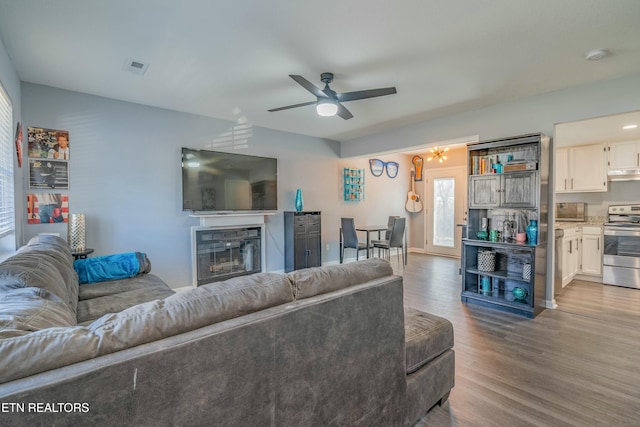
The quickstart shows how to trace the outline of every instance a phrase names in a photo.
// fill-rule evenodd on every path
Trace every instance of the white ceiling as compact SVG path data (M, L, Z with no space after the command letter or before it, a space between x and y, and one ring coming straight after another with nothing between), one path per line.
M0 0L0 35L21 80L96 95L229 120L245 119L257 126L343 141L442 116L594 81L610 79L640 72L640 0L394 0L325 0L315 3L298 0L235 0L231 1L189 0ZM327 70L337 75L332 87L337 93L396 85L398 94L344 104L355 116L352 120L319 117L311 106L271 113L268 109L315 100L313 96L287 76L298 73L320 87L319 75ZM598 62L585 61L584 52L597 48L608 48L612 55ZM145 75L132 74L124 67L129 59L149 64Z
M606 143L635 140L640 141L640 111L634 111L620 114L558 124L555 127L554 135L557 146L587 145L597 143ZM624 129L628 125L636 125L636 128Z

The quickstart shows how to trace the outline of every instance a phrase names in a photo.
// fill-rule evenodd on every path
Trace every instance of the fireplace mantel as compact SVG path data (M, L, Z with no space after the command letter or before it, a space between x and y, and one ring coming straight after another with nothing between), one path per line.
M230 213L210 214L204 213L200 214L194 213L189 216L199 218L200 226L207 227L221 227L234 226L257 225L263 225L265 222L265 216L270 216L275 215L275 212L244 212L240 213Z

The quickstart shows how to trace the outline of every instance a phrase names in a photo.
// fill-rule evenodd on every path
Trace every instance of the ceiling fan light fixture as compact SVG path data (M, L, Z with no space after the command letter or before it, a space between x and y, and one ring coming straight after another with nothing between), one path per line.
M316 109L319 116L328 117L336 115L338 108L337 102L335 100L328 98L318 98Z

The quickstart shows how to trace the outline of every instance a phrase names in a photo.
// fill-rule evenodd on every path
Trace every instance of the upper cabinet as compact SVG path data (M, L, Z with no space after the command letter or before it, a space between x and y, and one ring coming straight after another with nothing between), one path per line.
M589 192L606 192L608 188L607 183L607 148L605 143L597 144L559 148L555 152L556 157L555 170L555 192L560 193Z
M608 150L609 164L609 170L635 169L640 167L640 141L626 141L622 142L611 143Z
M628 140L630 141L614 142L610 143L608 149L608 177L609 181L617 181L640 180L640 140Z
M469 208L488 208L507 207L514 208L518 207L523 208L536 208L537 186L537 171L520 171L518 172L509 172L502 174L478 175L470 176L469 181Z

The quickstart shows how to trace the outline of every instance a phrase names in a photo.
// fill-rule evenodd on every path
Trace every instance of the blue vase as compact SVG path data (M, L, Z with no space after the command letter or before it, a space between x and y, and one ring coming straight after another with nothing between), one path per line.
M538 229L537 220L530 220L530 222L526 229L526 233L528 242L531 245L537 245L538 231Z
M295 207L298 212L302 211L303 209L303 199L301 189L297 189L296 194L295 203Z

